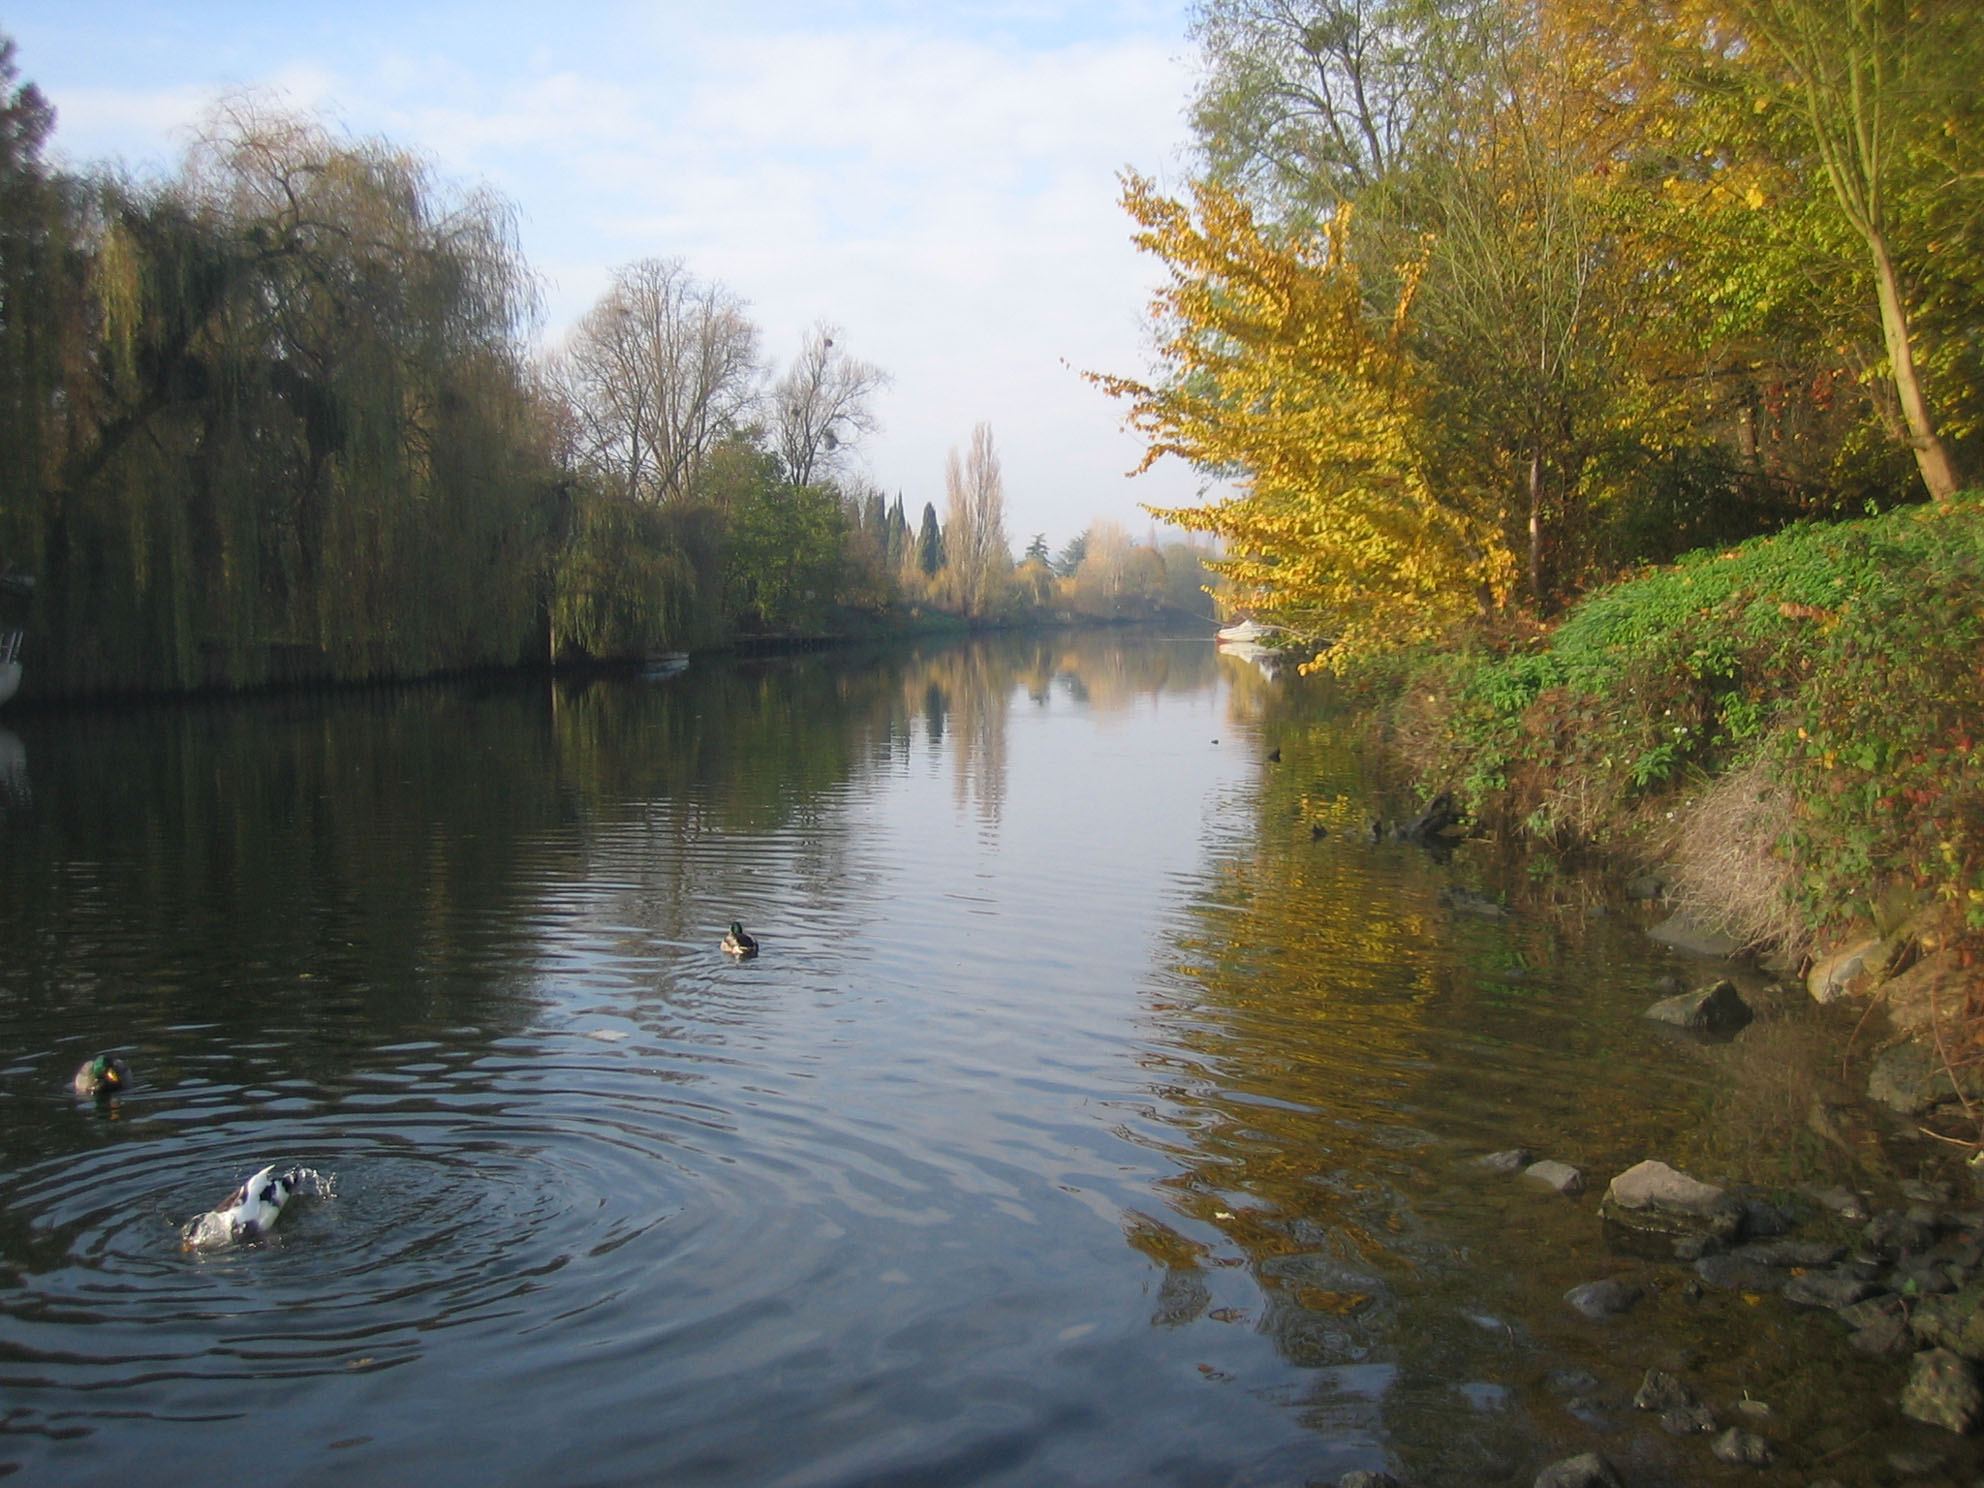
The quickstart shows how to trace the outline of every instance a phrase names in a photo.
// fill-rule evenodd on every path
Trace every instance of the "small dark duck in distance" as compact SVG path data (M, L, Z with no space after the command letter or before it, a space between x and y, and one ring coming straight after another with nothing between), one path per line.
M740 922L733 921L721 944L723 951L739 959L748 959L757 955L759 950L758 941L744 930Z
M110 1054L101 1054L83 1063L75 1074L72 1086L78 1096L106 1100L120 1092L130 1081L130 1072L122 1060Z

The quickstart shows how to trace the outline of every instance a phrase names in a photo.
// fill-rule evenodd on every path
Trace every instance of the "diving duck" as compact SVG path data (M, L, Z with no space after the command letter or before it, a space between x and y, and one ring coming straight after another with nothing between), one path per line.
M106 1100L122 1091L130 1081L130 1072L122 1060L110 1054L99 1054L79 1067L74 1077L73 1088L78 1096Z
M733 921L721 944L721 950L741 960L757 956L759 949L758 942L744 930L740 922Z
M268 1233L293 1195L328 1196L328 1183L313 1169L294 1167L279 1173L273 1164L257 1171L217 1206L189 1223L182 1231L182 1250L214 1248L254 1240Z

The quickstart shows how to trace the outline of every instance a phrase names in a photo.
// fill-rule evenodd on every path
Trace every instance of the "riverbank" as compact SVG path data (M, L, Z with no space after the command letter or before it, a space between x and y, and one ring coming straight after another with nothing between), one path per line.
M1703 960L1702 988L1716 984L1713 963L1743 971L1744 997L1833 1040L1833 1057L1866 1103L1856 1120L1921 1145L1920 1176L1894 1187L1880 1213L1865 1194L1806 1186L1804 1203L1830 1233L1824 1263L1784 1270L1765 1231L1736 1246L1683 1239L1674 1259L1698 1271L1690 1286L1782 1293L1796 1305L1832 1310L1859 1351L1907 1364L1893 1397L1902 1413L1968 1434L1984 1413L1976 1367L1984 1358L1984 1288L1977 1283L1975 1159L1984 1148L1984 987L1977 968L1984 930L1984 507L1975 496L1850 522L1801 526L1724 551L1705 551L1593 594L1551 629L1501 635L1463 650L1419 654L1385 678L1377 728L1381 753L1429 798L1443 792L1540 892L1571 863L1597 860L1657 943ZM1792 1098L1803 1132L1843 1155L1839 1109ZM1769 1101L1780 1079L1767 1056L1749 1060L1729 1099Z
M1396 672L1383 726L1384 747L1430 790L1449 789L1482 831L1523 846L1546 868L1554 855L1603 852L1645 897L1666 900L1677 914L1671 934L1707 951L1748 954L1801 977L1816 1000L1882 995L1906 1033L1936 1042L1960 1076L1975 1040L1965 1004L1978 985L1972 967L1984 914L1984 499L1974 494L1942 506L1911 507L1852 522L1803 525L1726 550L1706 550L1591 595L1551 630L1502 636L1465 650L1417 656ZM1966 1108L1961 1138L1975 1146L1983 1136Z
M1604 1339L1604 1362L1539 1363L1527 1377L1525 1405L1549 1456L1473 1473L1405 1456L1389 1467L1402 1483L1532 1481L1541 1463L1601 1451L1619 1475L1572 1481L1677 1482L1971 1482L1977 1465L1975 1433L1963 1406L1978 1363L1964 1330L1976 1328L1984 1193L1958 1147L1925 1138L1920 1117L1868 1096L1889 1030L1864 996L1819 1003L1783 961L1675 936L1676 905L1666 884L1613 840L1608 853L1475 828L1415 844L1407 829L1424 805L1394 784L1370 799L1330 792L1312 762L1334 731L1368 736L1368 715L1330 711L1311 722L1293 698L1264 701L1262 740L1279 753L1264 775L1263 821L1275 860L1301 878L1342 850L1418 864L1438 889L1421 931L1475 946L1511 1017L1502 1040L1478 1048L1479 1063L1508 1082L1507 1098L1465 1158L1484 1204L1500 1206L1508 1234L1474 1259L1528 1278L1527 1306L1502 1322L1578 1344ZM1605 1197L1618 1179L1654 1161L1721 1191L1704 1199L1704 1234L1662 1216L1637 1232ZM1636 1039L1666 1050L1666 1082L1631 1086L1620 1052ZM1563 976L1581 947L1601 941L1614 948L1603 977ZM1648 1119L1659 1103L1687 1091L1691 1109L1679 1119ZM1579 1116L1553 1128L1536 1111L1569 1099ZM1550 1045L1562 1064L1528 1063L1518 1047ZM1681 1388L1646 1390L1648 1370L1671 1375ZM1596 1068L1581 1068L1572 1052L1605 1051ZM1570 991L1566 1008L1548 1007L1557 988ZM1569 1019L1545 1032L1546 1009Z
M576 653L558 659L416 672L340 677L325 667L296 668L258 682L88 691L30 689L3 717L45 710L138 707L322 692L386 690L496 681L531 676L574 678L671 675L681 664L729 658L760 658L882 648L900 644L953 644L978 636L1174 627L1211 636L1212 617L1171 608L1143 617L1106 617L1063 611L986 621L968 621L947 611L920 608L889 619L852 614L830 628L738 633L688 649L633 653L597 657Z

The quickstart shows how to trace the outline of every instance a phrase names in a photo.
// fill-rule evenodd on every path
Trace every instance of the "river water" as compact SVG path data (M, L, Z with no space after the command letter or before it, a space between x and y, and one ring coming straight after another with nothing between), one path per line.
M1302 1484L1385 1466L1417 1483L1525 1483L1550 1458L1602 1446L1641 1483L1719 1481L1733 1472L1620 1405L1649 1363L1684 1369L1719 1411L1744 1394L1771 1402L1781 1465L1744 1480L1796 1484L1929 1432L1894 1417L1900 1366L1851 1356L1834 1322L1732 1294L1685 1300L1679 1271L1606 1250L1591 1203L1476 1169L1480 1154L1520 1144L1605 1177L1649 1155L1769 1186L1812 1170L1853 1177L1870 1134L1814 1136L1807 1022L1719 1046L1672 1039L1638 1016L1664 974L1691 976L1596 882L1504 878L1478 845L1445 861L1363 832L1379 810L1345 715L1202 640L1095 635L703 665L662 681L518 682L12 716L0 739L0 1474L26 1482L550 1484ZM266 1243L188 1255L178 1227L274 1160L335 1174L333 1198L297 1201ZM1566 1286L1630 1270L1654 1291L1631 1315L1595 1325L1563 1305ZM111 1106L76 1100L68 1076L100 1048L120 1052L137 1079ZM1445 908L1455 885L1515 902L1505 920ZM758 959L733 963L717 947L733 918L760 938Z

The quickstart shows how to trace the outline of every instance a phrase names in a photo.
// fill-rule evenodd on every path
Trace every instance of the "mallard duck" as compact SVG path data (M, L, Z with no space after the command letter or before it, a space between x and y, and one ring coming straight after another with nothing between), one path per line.
M82 1064L74 1076L73 1087L77 1095L104 1100L118 1093L130 1082L130 1071L122 1060L110 1054L100 1054Z
M741 960L757 956L759 949L758 942L744 930L740 922L733 921L721 944L723 951Z
M328 1183L313 1169L293 1167L279 1174L274 1164L260 1169L213 1209L192 1220L182 1231L182 1248L188 1250L214 1248L240 1242L252 1241L268 1233L291 1198L300 1193L313 1196L328 1195Z

